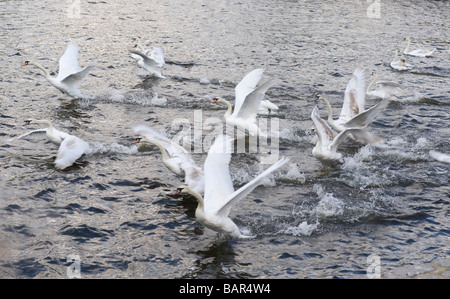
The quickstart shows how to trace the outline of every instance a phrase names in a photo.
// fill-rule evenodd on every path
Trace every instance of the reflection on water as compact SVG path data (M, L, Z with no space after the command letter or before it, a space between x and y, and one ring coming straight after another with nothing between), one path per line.
M450 3L446 1L382 2L378 8L375 1L320 1L230 1L180 1L176 3L91 1L71 2L1 1L0 61L3 70L0 74L0 214L0 278L65 278L71 265L69 256L79 256L82 278L366 278L369 256L380 256L382 277L409 277L417 275L409 266L432 263L445 268L439 261L448 257L448 164L436 161L429 156L429 150L448 152L449 40L447 22ZM271 117L280 120L280 155L290 157L290 164L277 171L265 185L257 188L230 213L240 228L256 235L255 239L242 241L223 238L195 221L196 199L173 196L173 191L183 183L163 166L159 149L131 144L136 137L130 126L144 122L174 137L181 136L194 144L194 115L201 110L203 137L212 132L207 130L208 120L224 118L225 108L209 103L216 95L233 101L235 86L244 75L257 67L265 70L263 80L278 78L281 82L267 92L266 98L281 108ZM341 145L344 162L339 168L324 167L310 154L315 141L308 133L312 126L310 115L318 93L326 94L336 115L340 109L346 84L357 66L366 68L367 77L375 70L381 81L392 81L401 85L405 93L393 100L370 126L371 131L385 138L379 146L362 146L350 141ZM50 85L37 69L21 68L23 61L34 58L55 73L58 68L58 60L70 40L80 46L80 65L96 65L78 88L89 97L83 101L69 99ZM58 148L38 134L17 139L28 130L22 126L24 118L50 119L61 128L78 136L90 144L90 151L73 166L61 172L53 167ZM164 50L166 62L163 80L149 78L128 53L134 37L140 37L145 47L161 46ZM256 154L233 156L230 167L235 187L242 186L263 170ZM389 65L396 49L404 50L406 36L412 37L412 48L437 48L432 58L405 57L415 68L405 72L393 71ZM202 153L193 153L193 158L202 166L206 156ZM191 126L180 136L180 119ZM369 97L366 107L371 107L378 101ZM318 109L325 113L321 102Z

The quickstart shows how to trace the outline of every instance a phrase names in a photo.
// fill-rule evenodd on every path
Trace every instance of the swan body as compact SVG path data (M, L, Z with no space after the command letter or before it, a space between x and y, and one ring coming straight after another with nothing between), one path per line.
M407 40L407 44L405 50L404 48L403 54L411 56L423 57L427 57L432 56L433 52L436 50L435 48L431 49L418 49L410 51L411 38L407 37L406 40Z
M278 110L279 108L278 106L268 100L262 100L260 105L258 109L258 114L269 114L269 115L274 111Z
M403 58L399 59L397 56L398 56L398 50L396 50L395 53L394 57L390 65L392 68L398 70L403 71L412 69L413 67L413 66L405 61L407 60Z
M137 60L137 65L149 72L150 75L159 78L166 78L162 74L162 68L164 65L164 56L163 51L160 47L155 47L149 52L151 53L146 54L140 51L134 50L130 50L131 53L141 58L141 59L137 58L133 55L132 57Z
M229 101L219 97L214 98L212 102L214 103L218 102L222 102L226 104L228 108L225 117L228 125L236 126L239 130L247 130L252 135L262 134L256 123L256 116L261 105L262 99L264 98L266 91L276 83L276 80L270 79L256 88L256 86L262 77L263 71L262 69L255 69L246 75L235 88L235 104L234 111Z
M28 125L32 123L45 124L48 128L33 131L19 137L21 138L32 133L41 132L45 132L48 139L53 143L59 145L57 156L54 162L55 163L55 167L62 170L70 166L84 154L89 150L89 144L76 136L60 131L54 128L51 122L47 120L42 120L30 119L25 121L24 125Z
M376 72L373 72L373 79L372 81L367 88L366 92L366 96L376 98L385 98L391 96L398 96L402 94L404 92L401 86L397 83L390 81L378 81L377 83L378 76ZM371 91L370 88L375 84L379 85L377 89Z
M429 150L429 155L434 159L438 161L443 162L450 163L450 155L440 152L432 150L430 152Z
M86 77L93 67L94 66L89 66L81 70L78 63L78 47L70 42L65 52L61 57L59 61L59 69L57 77L52 77L49 73L43 66L36 62L29 60L24 62L23 66L29 65L33 65L37 67L41 70L48 81L52 85L63 93L68 95L73 98L80 99L85 98L79 90L78 91L77 85L82 79Z
M142 136L141 138L137 138L133 143L144 142L148 142L153 144L158 147L161 152L162 160L163 164L172 172L177 175L184 177L185 184L189 186L194 191L202 195L204 192L204 172L195 162L186 150L178 144L172 141L158 131L146 125L141 124L133 127L134 131Z
M338 146L350 136L356 136L357 140L362 140L366 143L370 144L374 144L382 140L380 138L362 128L347 128L343 130L338 134L336 136L328 124L324 120L320 118L319 111L316 106L311 113L311 118L313 122L316 134L318 138L315 146L312 151L313 156L324 164L333 165L339 163L343 163L342 154L337 151Z
M231 150L233 139L229 136L220 134L216 138L208 153L204 166L205 176L205 193L203 197L186 186L182 186L176 190L179 193L187 193L193 195L198 201L198 205L195 214L197 220L206 227L225 235L238 238L250 238L254 236L247 236L242 234L236 224L228 217L232 207L250 193L258 186L263 183L264 179L274 171L288 162L289 158L282 158L260 174L254 179L237 190L234 190L229 170L229 165L231 157Z

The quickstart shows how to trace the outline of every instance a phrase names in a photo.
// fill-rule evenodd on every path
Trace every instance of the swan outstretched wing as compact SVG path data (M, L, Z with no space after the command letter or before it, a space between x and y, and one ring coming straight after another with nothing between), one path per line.
M231 158L232 143L233 139L227 135L219 134L212 145L208 152L208 154L204 164L205 186L204 201L204 209L205 213L216 213L224 205L224 201L226 197L234 192L231 176L229 170L229 165Z
M347 139L351 133L354 139L355 139L368 144L374 144L381 141L381 138L367 130L363 128L350 128L342 131L335 137L332 143L328 145L328 149L332 151L336 152L339 145Z
M235 111L240 109L244 102L246 97L253 91L254 91L257 85L261 79L264 71L263 69L255 69L246 75L238 84L235 88L235 107L234 109Z
M324 120L320 117L318 108L319 107L315 106L311 114L311 118L313 122L315 128L319 139L323 147L324 146L328 146L334 139L334 134L332 130L325 120Z
M378 103L369 109L368 109L357 115L345 123L343 125L348 128L355 127L364 127L371 123L378 114L379 112L383 110L388 106L390 99L389 97L385 97Z
M130 54L131 53L138 55L142 57L145 64L149 65L150 67L158 69L160 68L157 61L156 61L150 57L141 52L134 50L130 50Z
M61 82L62 82L69 85L75 85L85 77L87 76L94 66L89 66L87 67L81 71L74 73L64 78Z
M159 67L163 67L164 63L165 65L164 54L162 48L158 47L153 47L153 48L150 52L150 57L156 62Z
M344 100L339 119L340 122L345 122L352 118L360 113L365 110L366 79L365 78L364 70L360 69L356 69L353 74L352 77L348 83L345 91Z
M217 214L228 216L229 213L232 207L254 190L257 187L263 183L265 178L273 172L288 162L289 158L284 157L272 165L264 171L251 181L246 184L228 196L226 198L222 203L222 207L218 210Z
M81 139L73 135L69 135L64 138L58 150L57 156L55 162L55 167L59 169L64 169L70 166L85 153L89 150L89 144Z
M277 79L270 79L261 85L246 96L240 108L234 110L231 116L244 119L255 119L262 99L264 98L266 92L269 88L277 83Z
M70 42L65 52L61 57L59 61L59 69L57 79L61 81L66 78L70 75L76 73L80 71L80 68L78 62L78 48L74 43Z

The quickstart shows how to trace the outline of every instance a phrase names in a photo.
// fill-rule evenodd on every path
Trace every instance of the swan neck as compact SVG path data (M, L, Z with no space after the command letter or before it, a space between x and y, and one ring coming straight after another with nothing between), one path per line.
M50 74L49 73L43 66L38 63L33 61L29 61L29 64L32 64L37 67L43 72L45 77L48 78L50 78Z
M367 88L367 91L365 92L369 92L372 87L375 83L378 78L378 76L375 72L373 79Z
M406 47L404 51L404 53L408 53L410 48L411 39L409 38L407 38L407 43Z
M232 114L232 106L230 102L222 98L221 98L217 101L219 101L226 104L228 108L227 109L226 114L225 112L225 117L226 117Z
M326 98L322 96L321 98L325 103L327 108L328 114L328 119L329 121L333 121L333 115L332 108L329 102Z
M203 210L204 206L204 204L203 197L199 194L193 190L186 186L183 188L190 194L196 198L198 202L198 207L196 208Z

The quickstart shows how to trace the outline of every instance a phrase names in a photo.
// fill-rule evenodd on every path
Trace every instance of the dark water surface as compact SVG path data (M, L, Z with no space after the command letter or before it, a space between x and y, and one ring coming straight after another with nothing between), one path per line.
M370 3L364 0L335 1L81 1L0 1L0 97L0 278L66 278L75 272L87 278L366 278L373 261L379 258L382 277L396 278L405 276L404 269L448 259L450 254L449 165L432 159L427 152L434 150L449 153L450 40L448 22L450 1L381 1L380 10L368 11ZM172 192L183 182L164 167L158 150L152 147L140 148L130 143L136 136L130 126L144 122L172 136L181 136L179 123L194 125L194 120L205 126L203 136L209 134L205 124L212 119L222 120L226 108L209 103L216 96L234 99L234 86L255 67L265 69L263 80L278 78L281 82L269 90L266 97L280 107L274 118L280 121L280 156L290 157L290 163L272 175L270 181L256 189L231 212L231 218L244 230L257 236L249 240L223 240L195 220L196 202L190 198L172 197ZM402 85L406 94L392 102L370 127L371 131L385 138L384 145L375 147L346 142L341 149L346 160L340 169L325 168L312 156L313 138L305 133L313 126L310 117L316 93L321 92L329 98L337 116L348 80L357 66L366 68L368 76L375 70L381 80L392 80ZM89 100L72 100L51 86L36 67L20 67L25 60L36 60L52 72L57 72L58 60L71 40L80 47L79 62L82 67L92 64L96 66L79 87ZM23 119L50 119L56 127L84 139L91 145L90 152L72 167L62 171L55 169L53 162L58 148L39 134L18 140L13 138L39 127L22 127ZM138 36L148 48L155 45L164 48L166 60L164 81L149 80L128 53L132 38ZM438 48L430 58L407 57L414 69L404 72L394 71L389 65L396 49L404 50L407 36L412 38L412 48L425 47ZM230 166L235 186L243 185L263 169L256 155L234 155ZM192 156L201 166L206 156L205 148ZM325 105L318 103L322 117L326 118ZM367 108L378 101L368 98Z

